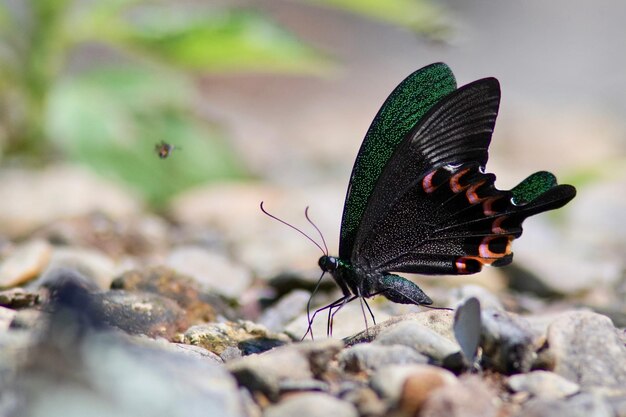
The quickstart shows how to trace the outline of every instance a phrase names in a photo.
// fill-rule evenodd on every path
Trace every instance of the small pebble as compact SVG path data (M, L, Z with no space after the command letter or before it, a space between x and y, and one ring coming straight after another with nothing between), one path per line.
M355 407L349 402L343 401L324 393L305 393L291 396L281 401L279 404L269 407L265 410L264 417L292 417L296 416L301 417L358 417L358 413Z
M469 376L458 379L459 383L443 385L439 389L432 391L424 403L421 409L420 417L496 417L499 415L497 405L498 403L496 394L490 389L480 377L476 376Z
M347 348L340 352L338 359L340 367L348 372L374 371L390 365L409 364L421 363L424 364L428 362L428 357L419 353L413 349L402 345L393 345L389 346L377 344L359 344Z
M33 240L19 246L6 258L0 264L0 288L7 288L19 285L29 281L37 277L48 264L51 258L52 248L48 242L41 240Z
M506 381L507 387L514 392L526 392L536 397L547 398L561 398L573 395L580 391L579 385L568 380L552 372L539 370L528 373L510 376Z
M549 399L541 398L533 399L524 404L518 415L520 417L552 417L556 416L561 417L616 417L611 407L605 399L601 395L585 392L566 399Z

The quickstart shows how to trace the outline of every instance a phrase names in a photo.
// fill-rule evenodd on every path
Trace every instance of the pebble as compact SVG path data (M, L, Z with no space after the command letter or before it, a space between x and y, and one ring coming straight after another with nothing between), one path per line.
M504 311L494 310L483 310L481 314L482 324L481 336L482 358L483 365L487 368L496 370L506 374L529 372L536 357L534 341L536 336L532 331L530 326L522 317Z
M454 312L447 310L428 310L420 312L391 317L385 321L371 327L345 339L346 345L350 346L358 343L369 342L373 341L383 330L393 326L400 322L414 322L430 329L454 343L457 343L453 332Z
M39 171L20 169L5 169L0 172L0 208L0 231L11 237L23 236L57 219L84 215L95 212L102 212L113 218L125 218L137 215L141 212L142 206L138 199L115 183L104 180L89 170L72 165L53 165Z
M341 368L347 372L351 372L355 373L365 371L374 371L392 365L421 363L424 364L428 362L428 357L406 346L400 345L392 345L388 346L379 344L358 344L345 349L338 355L338 361Z
M355 406L360 416L382 416L386 414L388 407L377 395L371 388L365 387L360 387L349 391L342 395L341 399L349 402Z
M210 301L217 305L220 312L228 310L226 304L216 296L202 290L200 284L194 279L177 273L166 267L151 267L141 270L131 270L114 279L111 285L111 289L122 289L128 291L143 291L158 294L173 300L183 309L190 323L197 323L215 321L217 313Z
M601 388L626 393L626 347L618 331L606 316L586 311L579 311L558 317L548 328L547 343L555 361L554 372L580 385L583 390L591 390Z
M184 312L174 301L156 294L136 292L128 292L121 290L113 290L100 294L95 294L95 299L100 303L104 321L109 325L133 334L145 335L151 337L164 337L171 340L179 332L187 327Z
M509 389L514 392L526 392L535 397L556 399L570 396L580 391L580 386L552 372L539 370L523 374L519 374L508 377L506 384Z
M433 384L432 388L438 387L442 385L456 383L456 377L451 372L435 366L419 364L411 364L407 365L392 365L378 369L372 376L370 380L370 384L373 389L395 409L401 401L405 404L410 403L412 395L421 395L423 397L422 393L426 391L430 392L429 387ZM422 379L430 382L420 388L414 384ZM408 388L405 386L409 378L414 380ZM415 415L415 408L413 412L406 412L411 415ZM420 393L412 392L418 388L420 389ZM420 401L420 405L423 401L425 397Z
M286 325L299 316L306 307L308 301L311 295L308 291L300 290L294 290L281 298L273 305L266 309L257 321L273 331L280 331L284 329Z
M437 363L442 363L445 358L460 351L459 345L442 336L429 328L414 322L406 321L397 324L382 331L376 338L374 343L387 346L396 345L401 345L409 347L424 355L428 356L431 360Z
M438 389L431 392L421 408L420 417L497 417L499 414L497 404L498 403L496 394L491 390L479 376L471 376L459 378L458 383L445 384Z
M43 240L34 240L17 246L0 264L0 288L7 288L19 285L29 281L35 278L39 275L49 262L52 254L52 248L50 244Z
M202 285L227 297L235 299L239 297L249 286L252 280L252 276L250 271L221 254L196 246L182 246L174 249L167 258L166 265L181 274L187 275L195 279Z
M611 407L603 397L597 394L585 392L563 400L548 399L542 398L533 399L524 404L518 415L520 417L552 417L556 416L571 417L616 417Z
M399 402L399 409L408 415L418 415L426 402L435 391L443 387L447 387L453 389L458 383L457 378L450 372L433 366L423 365L408 375L403 385Z
M94 283L101 290L108 290L114 277L118 274L119 268L117 264L110 257L99 251L92 249L73 247L55 247L53 251L49 264L38 279L31 284L36 288L51 280L55 279L56 270L60 269L65 270L73 270Z
M239 321L241 322L212 323L197 325L193 326L186 330L182 337L182 342L187 344L200 346L225 358L222 354L225 353L230 357L236 357L243 353L247 341L257 341L263 345L257 345L257 351L264 351L291 341L287 336L270 332L264 326L247 321Z
M0 306L16 309L27 307L31 307L39 302L40 296L37 292L31 292L19 287L15 288L9 289L8 290L0 291Z
M299 394L290 396L276 405L269 407L265 410L264 417L291 417L295 416L302 417L326 417L330 416L337 417L358 417L359 415L356 408L349 402L343 401L324 393L307 393L305 394Z

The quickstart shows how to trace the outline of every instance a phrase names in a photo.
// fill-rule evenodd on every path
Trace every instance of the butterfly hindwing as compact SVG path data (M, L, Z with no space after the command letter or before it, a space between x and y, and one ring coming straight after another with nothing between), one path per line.
M374 119L365 137L357 156L351 175L343 212L339 253L341 258L350 259L357 231L370 196L380 176L396 148L411 130L430 109L438 101L456 89L456 82L453 74L449 67L442 63L436 63L415 71L397 86L384 103Z

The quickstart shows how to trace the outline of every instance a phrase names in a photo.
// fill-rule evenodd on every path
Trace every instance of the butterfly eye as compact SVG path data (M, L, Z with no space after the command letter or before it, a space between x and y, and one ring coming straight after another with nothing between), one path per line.
M337 258L336 257L328 256L321 256L318 263L320 267L323 271L331 272L336 270L339 266L339 262Z

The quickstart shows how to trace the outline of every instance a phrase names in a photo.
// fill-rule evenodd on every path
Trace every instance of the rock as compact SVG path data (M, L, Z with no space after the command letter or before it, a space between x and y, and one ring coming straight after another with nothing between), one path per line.
M301 314L302 310L306 308L307 303L311 295L309 292L302 290L294 290L280 299L276 303L265 310L258 321L272 331L282 331L286 325Z
M459 383L445 384L436 390L432 391L422 406L421 410L420 417L497 417L499 414L496 406L497 402L496 394L489 388L485 384L482 379L476 376L469 376L458 379Z
M611 407L604 398L599 395L591 393L581 393L570 398L564 399L549 399L539 398L528 401L517 415L521 417L551 417L555 416L578 417L616 417Z
M359 415L366 416L381 416L385 415L388 408L386 404L381 400L371 388L365 387L360 387L349 391L341 396L342 400L350 402L357 410Z
M552 372L539 370L528 373L510 376L506 381L507 387L514 392L526 392L535 397L556 399L570 396L579 392L581 388L576 384Z
M371 326L368 331L363 331L355 335L345 339L346 345L350 346L358 343L371 342L385 329L393 326L400 322L415 322L428 328L443 336L455 344L456 340L453 333L454 312L447 310L427 310L416 313L411 313L400 316L395 316L375 326Z
M62 287L69 282L80 286L90 292L97 292L102 289L95 283L93 279L89 277L77 270L68 267L56 266L57 267L48 268L44 274L37 280L33 283L33 287L46 289L48 294L54 293L58 289Z
M313 380L313 376L308 358L300 351L292 346L283 346L261 354L248 356L233 360L227 363L227 367L237 380L239 384L246 387L253 392L260 392L273 400L277 400L282 386L287 381L293 383Z
M201 284L227 297L236 299L247 289L251 282L252 278L251 273L246 269L230 260L226 257L218 253L212 252L201 247L187 246L174 249L170 254L166 263L169 267L182 274L190 276L196 280Z
M65 271L72 270L91 281L101 290L108 290L114 277L118 272L118 265L110 258L104 254L98 251L89 249L66 247L56 247L53 252L51 259L47 267L40 277L31 284L35 287L41 286L56 279L59 273L58 270Z
M184 312L174 301L156 294L135 292L131 293L120 290L114 290L101 294L95 294L96 301L100 304L104 322L109 325L120 329L132 334L140 334L152 337L164 337L171 340L176 333L182 331L187 325Z
M219 356L212 352L199 346L190 345L181 343L171 343L171 349L188 355L200 358L208 359L219 364L224 362Z
M399 402L399 409L408 415L418 415L433 392L443 387L452 388L458 384L457 379L451 372L432 366L423 365L420 369L416 369L415 371L408 375L403 386Z
M6 288L16 286L22 284L35 278L42 272L50 260L52 251L51 245L47 242L42 240L34 240L19 246L6 258L0 263L0 288Z
M456 377L449 371L430 365L413 364L409 365L393 365L381 368L374 373L370 380L370 384L374 390L395 409L401 402L406 405L402 409L406 411L408 415L413 415L417 412L418 406L410 407L411 402L415 400L413 396L418 394L420 407L426 397L422 395L426 390L430 391L428 387L432 385L433 389L442 385L456 383ZM429 382L424 387L420 387L418 381L422 379ZM410 378L412 381L408 387L407 385ZM414 392L419 389L418 393Z
M241 321L237 323L230 322L222 323L214 323L191 326L183 335L183 343L200 346L219 355L224 359L227 359L221 354L226 353L229 357L233 357L233 353L231 348L236 349L235 357L254 347L255 340L257 342L255 354L290 342L290 339L284 335L275 334L270 332L263 326L246 321Z
M200 284L192 278L179 274L167 267L152 267L144 270L133 270L124 272L121 276L114 279L111 285L111 289L123 289L129 291L142 291L155 293L174 300L185 312L190 323L197 323L214 321L217 317L216 310L211 303L212 302L218 306L219 310L226 312L228 308L224 302L216 296L202 290Z
M18 309L26 307L31 307L39 302L40 297L38 293L28 291L22 288L13 288L8 290L0 291L0 306L4 307L8 307L14 309Z
M601 388L618 391L624 394L626 385L626 348L618 333L611 322L607 317L592 312L578 311L558 318L548 327L547 342L555 361L554 372L580 385L583 390L591 390Z
M283 272L272 278L267 281L267 285L271 287L275 291L277 296L281 297L295 290L306 290L310 295L315 289L319 280L319 274L316 270L313 274L312 270L311 273L307 273ZM329 292L337 288L336 283L332 280L323 279L319 284L318 291L325 292Z
M269 407L265 410L264 417L291 417L295 416L304 417L326 417L330 416L337 417L358 417L359 414L354 406L348 402L342 401L327 394L321 393L305 393L291 396L281 401L279 404Z
M3 203L0 207L0 230L11 237L22 236L57 219L84 215L88 213L97 212L105 213L113 218L124 218L138 214L141 208L139 201L117 184L106 181L87 170L74 166L56 165L37 172L20 169L3 170L0 174L0 199Z
M481 345L483 349L482 360L485 367L509 374L529 371L536 357L534 344L535 336L529 325L523 318L504 311L492 310L483 310L481 316L482 320Z
M387 346L396 345L401 345L409 347L422 354L427 356L437 363L442 363L445 358L460 351L459 345L442 336L429 328L413 322L408 321L399 323L382 331L376 338L374 343Z
M340 367L348 372L374 371L386 366L404 364L413 364L420 363L424 364L428 362L428 358L409 347L400 345L394 345L388 346L377 344L358 344L345 349L339 354L338 359Z
M346 304L334 318L332 332L332 338L342 338L356 333L366 328L360 304L358 300L354 300L352 303ZM299 340L304 336L307 331L308 324L306 314L302 314L286 326L285 331L288 334L295 340ZM327 325L327 310L322 310L315 318L313 322L313 335L315 339L326 337ZM370 302L370 306L377 321L387 319L390 315L382 310L376 305ZM368 325L370 330L376 328L372 324L372 320L366 309ZM313 317L315 311L312 306L311 317ZM310 332L306 337L311 337Z
M31 329L38 330L42 328L45 324L44 315L41 311L33 308L28 308L17 311L12 320L10 324L10 329Z
M0 332L3 332L7 330L17 314L16 311L0 306Z

